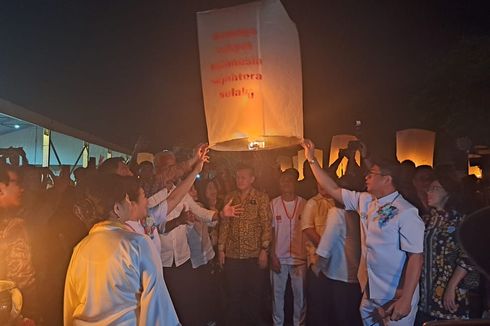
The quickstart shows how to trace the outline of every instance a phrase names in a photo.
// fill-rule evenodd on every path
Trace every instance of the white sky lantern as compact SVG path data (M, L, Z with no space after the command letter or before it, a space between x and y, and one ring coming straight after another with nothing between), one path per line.
M347 148L350 141L355 141L358 139L354 135L343 134L339 135L336 135L332 137L330 149L329 162L329 166L335 162L338 158L339 150ZM336 172L337 176L340 177L344 175L347 167L348 160L344 157L341 162ZM360 165L360 154L357 150L355 158L358 165Z
M304 175L303 166L306 159L305 153L304 149L299 151L298 152L298 156L296 164L297 164L295 168L298 170L299 174L299 179L297 180L301 180L304 179ZM315 158L321 167L323 167L323 150L319 149L315 149L315 155L314 153Z
M197 13L197 18L203 98L210 147L217 150L236 151L278 148L298 144L303 137L302 81L300 47L297 29L279 0L262 1L226 8Z
M436 135L434 131L419 129L404 129L406 130L397 131L396 136L396 152L397 158L401 163L405 160L410 160L414 162L416 166L425 165L433 166L433 161Z

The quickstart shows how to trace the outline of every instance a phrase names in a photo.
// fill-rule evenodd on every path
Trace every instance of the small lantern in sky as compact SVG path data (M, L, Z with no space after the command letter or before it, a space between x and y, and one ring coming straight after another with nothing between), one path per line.
M414 162L416 166L425 165L433 166L433 161L436 135L434 131L419 129L407 129L403 130L397 131L396 136L396 151L397 159L401 162L406 160L410 160Z

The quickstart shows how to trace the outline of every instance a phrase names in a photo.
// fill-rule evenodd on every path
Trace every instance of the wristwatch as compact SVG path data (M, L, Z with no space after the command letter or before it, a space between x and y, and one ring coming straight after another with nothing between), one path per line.
M314 158L310 160L308 160L308 163L311 165L316 163L317 162L315 158Z

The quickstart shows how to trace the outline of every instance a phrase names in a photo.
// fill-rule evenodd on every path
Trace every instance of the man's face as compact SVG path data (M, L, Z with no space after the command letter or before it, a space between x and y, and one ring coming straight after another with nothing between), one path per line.
M279 186L281 194L290 193L295 193L295 189L296 181L294 177L290 175L282 175L279 179Z
M387 179L389 176L382 174L379 166L375 165L373 165L373 166L370 170L365 179L366 181L367 191L371 193L379 191L379 190L385 186L388 181Z
M9 181L8 185L4 184L5 183L0 183L0 208L16 208L21 206L23 189L20 185L17 173L8 171Z
M118 166L117 169L116 174L120 176L133 176L133 174L129 168L126 164L122 162L118 162Z
M158 173L162 175L165 180L171 181L175 181L178 177L177 168L177 164L176 159L174 155L170 153L167 154L162 156L158 158L158 159L155 163L155 168L157 172Z
M236 172L236 185L238 189L242 191L247 190L251 188L255 179L255 178L252 172L248 169L241 169Z

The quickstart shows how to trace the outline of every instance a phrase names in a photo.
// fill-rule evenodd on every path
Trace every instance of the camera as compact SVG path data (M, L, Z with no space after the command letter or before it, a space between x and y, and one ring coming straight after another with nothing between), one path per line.
M356 151L361 149L361 142L358 140L354 140L356 141L349 141L347 149L350 150Z

